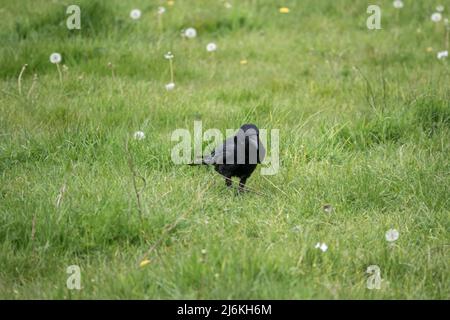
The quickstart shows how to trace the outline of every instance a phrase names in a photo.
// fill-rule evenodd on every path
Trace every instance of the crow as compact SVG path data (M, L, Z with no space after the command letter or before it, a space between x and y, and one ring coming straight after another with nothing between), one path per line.
M215 170L225 178L225 183L227 187L232 187L232 177L236 177L240 178L239 185L239 191L244 191L246 181L251 175L256 168L257 164L263 162L266 151L259 138L259 129L253 124L244 124L233 137L228 138L220 145L214 149L210 155L203 157L202 164L210 165L214 165Z

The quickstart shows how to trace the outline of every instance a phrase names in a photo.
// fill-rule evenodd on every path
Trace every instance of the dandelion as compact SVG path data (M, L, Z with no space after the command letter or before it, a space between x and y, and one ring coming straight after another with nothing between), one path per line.
M444 6L443 5L439 5L436 7L436 11L439 12L441 12L441 14L444 10Z
M328 213L332 213L333 209L333 207L329 204L325 204L323 207L324 212L330 214Z
M436 12L432 14L431 19L432 21L437 23L441 21L442 19L442 14L440 12Z
M130 13L130 18L134 20L138 20L141 16L141 11L138 9L133 9Z
M197 36L197 32L196 29L192 28L187 28L183 33L183 34L186 38L191 39L195 38Z
M167 11L166 10L164 7L160 6L158 9L157 14L158 12L158 26L161 32L163 31L163 23L162 18L163 14Z
M427 47L426 50L428 52L432 52L433 50L433 48L431 47Z
M395 0L393 3L394 8L399 9L403 8L404 6L404 4L402 0Z
M142 131L136 131L133 136L135 140L143 140L145 137L145 133Z
M160 6L158 9L158 14L161 15L165 13L166 11L165 7Z
M170 0L167 2L168 7L169 6L173 6L175 2L176 1Z
M174 55L169 51L164 55L165 59L169 60L170 78L170 84L169 82L166 86L166 90L168 90L169 91L174 89L175 87L174 81L173 62Z
M62 73L60 68L59 65L62 60L62 57L60 53L55 52L50 55L50 61L51 63L56 65L59 75L60 83L62 83Z
M437 58L441 60L447 58L448 56L448 52L447 50L445 51L441 51L437 53Z
M289 13L290 11L290 9L286 7L281 7L279 10L280 13L285 14Z
M54 64L58 64L62 61L62 57L61 54L55 52L50 55L50 62Z
M170 60L174 58L174 56L170 51L168 52L163 56L167 59Z
M399 237L399 232L395 229L390 229L386 232L385 237L388 242L392 242L396 241Z
M214 43L208 43L207 47L206 45L206 50L209 52L213 52L217 50L217 45Z
M170 91L174 89L175 87L175 83L171 82L167 84L166 83L165 87L167 91Z
M142 261L141 261L139 265L141 268L149 264L150 262L150 260L146 259Z
M249 62L245 59L244 59L240 61L241 66L242 65L245 65Z
M316 249L320 249L322 252L326 252L328 248L328 246L324 243L322 243L318 242L315 246Z

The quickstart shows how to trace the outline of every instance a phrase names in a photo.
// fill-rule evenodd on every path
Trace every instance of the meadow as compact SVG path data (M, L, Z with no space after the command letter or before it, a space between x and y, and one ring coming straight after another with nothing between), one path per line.
M381 9L381 31L366 28L368 2L351 0L249 1L191 0L160 1L132 0L78 0L74 3L57 0L3 0L0 9L0 299L450 299L450 79L449 58L437 58L438 51L447 50L445 21L434 22L430 18L438 5L444 5L443 17L450 17L450 1L404 1L404 7L396 10L391 1L376 0ZM262 176L258 168L247 184L254 192L236 194L211 167L176 165L171 161L171 133L180 127L193 131L194 121L201 120L204 128L236 129L249 121L264 129L280 129L280 170L276 175ZM66 29L66 8L72 3L81 7L81 30ZM67 266L78 265L81 273L81 290L67 289ZM368 290L368 266L380 267L381 288ZM168 60L163 55L171 51L175 89L165 89L171 78ZM182 37L181 32L189 27L196 28L196 38ZM62 62L56 65L48 59L53 52L61 53ZM398 230L398 239L386 241L387 230ZM139 19L130 18L131 9L141 10ZM213 41L218 50L209 53L205 47ZM145 139L133 139L136 131L143 131ZM316 243L326 243L326 251L316 247Z

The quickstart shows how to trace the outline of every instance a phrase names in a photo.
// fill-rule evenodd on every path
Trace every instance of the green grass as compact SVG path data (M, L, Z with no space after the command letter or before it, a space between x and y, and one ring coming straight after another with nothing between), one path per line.
M348 0L322 1L232 1L233 9L225 9L221 1L176 1L173 7L162 1L80 1L82 30L69 32L65 27L65 1L7 0L0 7L0 299L160 298L383 299L449 299L450 157L450 87L449 60L437 60L436 52L444 49L444 26L432 23L429 17L438 3L431 1L405 1L405 8L397 12L390 1L377 1L382 8L382 31L369 31L365 26L367 3ZM172 131L180 127L193 131L194 120L203 120L203 128L236 128L248 121L266 129L280 129L280 173L262 177L257 169L248 186L265 194L236 195L211 168L174 165L170 157ZM139 129L145 132L146 140L129 142L136 170L148 181L142 192L143 216L139 215L124 141ZM80 266L82 291L66 289L66 267L75 264ZM380 290L366 289L368 265L379 265L383 282ZM163 56L169 49L174 55L176 89L168 93L164 87L170 78L168 63ZM56 67L47 60L52 52L60 52L68 68L60 85ZM183 41L179 30L192 26L198 30L198 38ZM392 245L385 240L385 232L392 227L400 231L400 238ZM156 11L160 4L168 8L163 18L163 33L158 30ZM138 267L144 253L160 240L146 267ZM144 13L139 21L130 20L129 11L137 6ZM18 94L17 78L24 63L29 64L22 78L22 95ZM204 48L209 41L217 42L219 50L211 56ZM314 247L317 242L325 242L330 248L324 253ZM332 214L324 213L321 206L328 202L335 208ZM59 207L54 204L63 185L66 189ZM279 14L279 6L289 6L290 14ZM27 99L34 73L39 77ZM450 2L440 0L449 14ZM114 79L107 63L114 64Z

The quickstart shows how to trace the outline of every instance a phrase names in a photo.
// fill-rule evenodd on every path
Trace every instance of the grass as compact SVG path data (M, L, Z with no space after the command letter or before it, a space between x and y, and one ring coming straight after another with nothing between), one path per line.
M0 36L0 299L180 298L185 299L449 299L450 89L449 61L436 59L436 52L443 49L444 27L429 20L436 4L426 1L405 1L405 8L397 12L390 1L378 1L382 9L382 30L370 31L365 27L366 3L347 0L331 1L232 1L233 7L226 10L221 1L177 1L170 7L163 1L80 1L82 30L65 29L65 1L2 1ZM248 121L266 129L280 129L280 173L262 177L258 171L249 179L249 186L265 194L236 195L211 168L174 165L170 157L172 131L178 128L193 130L194 120L203 120L203 128L236 128ZM147 185L136 179L137 189L141 191L142 215L137 204L124 141L139 129L145 132L145 140L128 142L137 175L144 177ZM81 268L81 291L66 289L66 267L76 264ZM379 265L383 281L380 290L367 290L367 266ZM47 59L52 52L60 52L67 68L61 85L57 70ZM164 90L171 77L164 55L168 50L174 52L175 91ZM180 36L181 28L196 27L198 38L184 41ZM393 245L384 240L387 229L396 228L401 236ZM158 5L166 5L161 33L156 15ZM22 77L22 96L17 89L17 78L24 64L29 64ZM137 21L130 20L129 11L140 7L143 16ZM204 47L212 40L219 45L212 58ZM150 263L140 269L139 262L156 242L156 247L148 256ZM330 249L324 253L314 247L317 242L325 242ZM321 210L325 202L335 209L330 215ZM289 6L290 14L279 14L278 7ZM35 73L38 77L28 97ZM113 64L115 77L107 63ZM448 11L450 2L442 1Z

